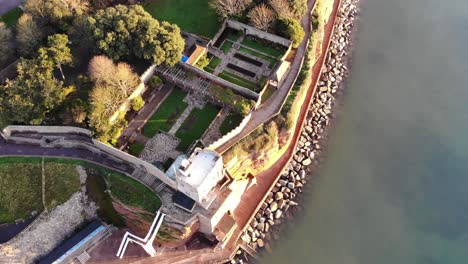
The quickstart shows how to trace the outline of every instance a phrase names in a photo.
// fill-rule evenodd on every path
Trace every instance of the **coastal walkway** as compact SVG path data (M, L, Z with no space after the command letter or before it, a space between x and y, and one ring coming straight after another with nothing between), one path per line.
M238 226L235 230L231 238L223 249L215 248L216 249L193 250L169 252L150 258L132 258L120 261L116 260L108 263L168 263L172 264L177 263L221 263L229 261L230 258L234 256L240 245L239 239L245 229L248 227L251 220L277 181L284 169L289 163L294 155L301 132L316 90L315 88L320 78L321 70L326 58L336 19L341 0L335 0L334 7L330 19L325 27L324 38L324 43L321 55L313 66L312 71L313 80L308 90L300 111L294 131L294 133L286 151L274 165L256 176L257 182L244 193L238 206L234 213L235 219Z
M312 74L313 78L300 111L292 138L286 151L275 164L268 169L256 175L256 184L246 191L241 198L241 201L234 212L234 214L238 227L228 244L227 247L233 249L243 231L248 227L250 222L277 181L286 167L292 159L296 149L298 140L301 134L303 126L311 105L316 89L315 89L320 78L322 68L325 62L333 33L334 27L337 20L337 15L341 0L335 0L331 17L325 27L324 38L325 45L322 46L322 51L321 55L312 68Z
M291 63L291 68L284 81L273 95L268 99L267 103L264 104L258 109L252 113L252 117L242 131L237 135L215 149L215 151L221 154L230 148L242 139L247 136L260 126L270 120L280 112L282 106L294 84L299 74L302 67L304 58L307 50L310 37L312 33L311 18L311 14L317 0L308 0L308 10L306 14L301 20L301 24L304 29L305 33L303 40L296 50L296 55Z

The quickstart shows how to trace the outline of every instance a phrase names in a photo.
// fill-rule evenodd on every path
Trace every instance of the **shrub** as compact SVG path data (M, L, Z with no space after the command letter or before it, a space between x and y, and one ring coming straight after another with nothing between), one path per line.
M210 93L213 97L216 100L224 105L230 106L236 111L244 115L247 115L254 104L254 102L234 93L233 91L229 89L216 86L211 86L209 89Z
M139 97L136 97L131 100L131 104L132 110L137 111L138 111L143 107L145 103L141 96L137 96Z
M206 54L205 54L200 57L200 58L197 62L195 66L198 68L203 69L210 63L210 60L208 59Z
M153 76L150 80L149 82L150 86L154 88L159 86L164 83L163 82L162 79L158 76Z
M291 18L283 18L278 21L278 30L280 35L291 40L293 43L293 47L296 48L298 47L304 37L305 33L303 29L298 21Z

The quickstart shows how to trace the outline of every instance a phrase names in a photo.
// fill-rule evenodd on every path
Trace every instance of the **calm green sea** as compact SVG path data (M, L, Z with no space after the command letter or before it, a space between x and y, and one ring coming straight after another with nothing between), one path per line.
M468 264L468 8L468 0L361 0L362 12L348 87L341 101L338 118L331 131L327 157L305 194L304 209L288 226L281 240L276 241L272 253L263 257L260 263L376 264Z

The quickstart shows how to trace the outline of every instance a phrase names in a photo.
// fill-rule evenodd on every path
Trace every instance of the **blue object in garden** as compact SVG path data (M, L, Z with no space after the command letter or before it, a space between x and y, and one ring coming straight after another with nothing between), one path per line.
M184 63L188 61L189 57L188 57L184 55L183 55L181 59L182 63L183 61Z

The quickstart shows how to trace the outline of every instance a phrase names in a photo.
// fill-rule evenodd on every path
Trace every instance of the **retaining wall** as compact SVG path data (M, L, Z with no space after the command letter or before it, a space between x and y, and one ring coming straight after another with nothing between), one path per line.
M259 95L253 91L251 90L238 85L234 84L223 79L210 73L206 72L191 65L184 63L179 63L179 65L183 68L196 74L201 77L209 80L213 83L230 89L237 94L241 95L249 99L257 101L259 97Z
M110 123L112 123L117 119L121 112L122 113L126 112L130 109L131 101L131 100L141 95L145 92L146 88L145 84L149 82L154 73L156 65L152 65L139 77L141 81L140 83L135 89L129 97L124 101L116 112L109 119Z
M135 157L124 152L104 144L96 140L91 138L91 132L85 129L73 127L41 126L8 126L3 130L4 136L7 140L22 144L27 144L40 145L43 143L43 139L36 139L11 136L12 132L34 132L39 134L43 133L52 134L57 134L57 136L69 133L79 133L87 135L92 139L92 143L76 140L63 140L52 143L48 147L79 148L85 149L97 154L102 154L103 152L109 155L109 158L119 161L124 161L131 164L137 168L141 169L154 176L172 188L176 189L176 182L169 179L166 174L150 163ZM150 189L153 189L149 186Z
M250 120L252 116L252 110L242 121L238 126L222 137L207 147L209 149L214 150L220 146L224 144L236 136L243 130Z
M279 44L287 48L291 46L292 42L289 40L284 38L267 32L245 24L237 21L231 20L226 20L226 26L237 30L242 31L247 35L252 35L262 39L268 40L268 41Z

